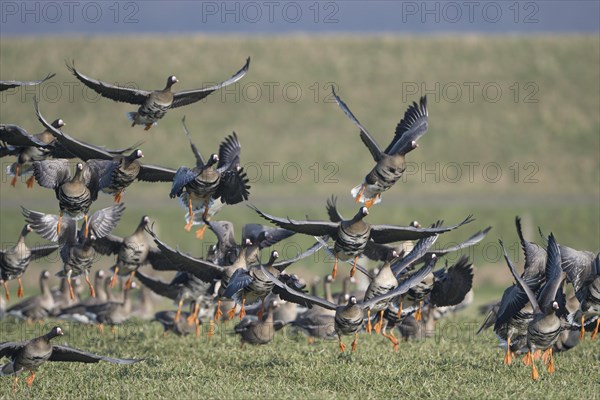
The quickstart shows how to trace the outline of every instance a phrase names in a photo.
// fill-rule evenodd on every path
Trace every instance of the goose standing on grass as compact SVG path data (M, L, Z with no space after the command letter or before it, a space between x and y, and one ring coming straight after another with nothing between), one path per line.
M138 160L145 156L141 149L133 149L136 145L127 149L132 151L127 155L123 154L126 150L120 153L80 141L61 131L59 126L50 125L41 114L38 105L37 101L35 101L35 108L38 119L46 128L52 137L66 150L82 160L86 161L94 159L99 160L109 160L117 162L118 165L109 185L102 189L103 192L114 195L114 202L120 202L124 191L129 186L136 180L148 182L171 182L175 174L175 170L159 166L147 164L143 164Z
M274 339L275 331L280 330L286 324L282 321L274 321L274 309L279 306L278 301L274 300L267 305L267 314L263 321L262 316L257 318L250 316L246 317L234 327L235 333L240 335L241 343L241 348L246 343L257 345L263 345L269 343Z
M119 364L130 364L142 361L142 359L122 359L103 356L90 353L77 349L66 346L56 345L52 345L50 341L55 337L65 335L60 327L55 327L49 332L39 337L21 342L6 342L0 343L0 357L7 357L12 358L10 362L1 367L0 372L0 376L14 375L13 390L17 391L18 375L24 371L29 370L30 374L26 380L27 385L32 387L35 377L35 369L47 361L94 363L101 361Z
M40 275L39 282L41 294L30 297L14 305L7 310L7 313L21 319L24 319L30 321L43 321L51 315L55 307L55 303L49 285L50 273L44 269Z
M40 80L33 81L29 81L1 80L0 83L0 92L13 88L23 86L34 86L39 85L44 82L52 78L57 74L53 73L49 73L46 77Z
M559 246L551 233L548 239L546 270L546 281L537 296L517 272L501 240L499 241L504 253L504 257L512 274L518 285L522 288L533 308L533 318L527 328L527 345L528 351L523 360L525 364L532 367L532 372L531 376L533 380L539 380L539 374L535 365L533 354L537 349L545 351L542 357L550 374L555 371L552 348L559 338L561 332L570 326L564 318L566 314L565 304L566 300L562 288L564 282L563 273L561 269L561 256Z
M141 267L148 265L156 266L159 262L165 262L161 253L148 237L145 231L150 221L149 216L143 216L140 221L135 231L130 235L122 238L118 236L111 234L96 239L93 244L95 250L99 253L105 255L110 255L117 254L117 261L113 269L113 275L111 279L111 287L115 285L117 275L128 276L126 286L130 285L136 270Z
M250 186L247 176L240 164L241 146L235 133L226 137L219 147L219 154L212 154L206 162L192 141L184 119L182 123L196 161L196 165L193 169L183 166L178 169L174 177L170 194L171 198L179 197L183 205L188 208L187 222L185 226L186 231L190 231L194 223L203 225L196 233L197 238L202 239L206 227L205 222L209 216L209 209L212 207L216 209L224 204L237 204L248 199ZM195 221L194 210L202 210L202 218L200 222Z
M125 205L121 203L95 212L90 219L85 221L81 229L77 230L77 223L75 219L68 217L64 218L63 224L65 227L58 235L56 227L60 222L61 216L46 214L22 208L23 215L30 225L39 235L48 240L58 242L60 249L60 254L63 264L63 270L56 275L66 276L71 300L75 298L71 279L83 274L90 290L90 295L95 298L95 290L89 278L89 271L96 260L96 253L93 246L94 241L107 235L116 227L125 209ZM87 235L88 231L92 233Z
M339 305L318 297L299 291L292 289L275 277L269 271L262 267L263 272L274 284L273 292L286 301L290 301L309 308L314 305L318 305L329 310L335 310L334 325L335 332L338 336L340 351L345 352L346 347L342 340L342 335L354 335L354 339L352 345L352 351L355 351L357 345L358 333L362 327L364 320L364 311L372 308L377 304L387 299L392 299L401 295L415 285L423 280L431 271L432 267L432 263L428 263L414 274L399 284L398 287L384 294L359 303L355 297L351 295L346 305Z
M1 282L5 290L6 301L10 301L10 293L7 282L16 278L18 282L18 290L17 295L20 299L24 294L21 278L25 272L30 262L36 260L40 259L48 255L57 250L59 246L54 244L41 246L36 246L30 249L25 242L25 238L32 229L31 225L25 225L22 230L18 239L15 245L5 250L0 249L0 274Z
M196 311L197 306L195 300L190 303L190 308L189 312L184 312L179 314L175 311L172 310L156 312L154 316L154 320L162 324L164 330L163 334L165 335L169 332L172 332L179 336L185 336L194 333L198 337L200 333L200 328L201 322Z
M334 239L334 255L335 259L332 274L335 280L338 267L338 259L345 260L353 259L354 263L350 275L354 277L358 258L363 253L371 241L378 243L389 243L406 240L416 240L453 230L474 220L471 215L457 225L446 227L435 226L430 228L422 228L385 225L371 225L363 220L369 213L367 207L361 207L352 219L336 222L312 220L293 220L289 218L280 218L264 213L254 206L248 205L253 209L263 218L280 227L299 233L320 237L328 235Z
M247 58L245 65L229 79L216 85L204 88L177 92L172 92L172 86L179 81L175 76L168 76L165 89L152 91L117 86L85 76L75 69L74 61L71 65L67 64L67 68L85 85L102 96L118 102L124 102L139 105L137 112L131 112L127 114L132 123L132 127L137 124L146 126L144 130L148 130L171 109L191 104L200 101L212 93L226 86L233 84L245 76L249 68L250 58Z
M60 213L56 226L57 232L60 236L62 216L65 212L73 218L79 218L82 214L85 221L84 237L87 238L89 229L88 218L88 213L92 203L97 199L99 191L107 187L110 183L115 170L118 166L118 162L105 160L90 160L84 163L77 163L75 173L71 175L69 159L55 159L34 162L33 166L35 179L41 186L55 190L56 197L59 202Z
M315 338L324 339L336 339L336 333L334 328L335 324L335 310L328 309L315 304L313 307L298 315L291 325L305 332L309 338L309 343L313 343ZM328 274L323 280L324 294L324 299L334 304L334 298L332 294L331 287L334 278ZM316 288L316 284L314 281L311 292L312 296L317 297ZM349 297L343 299L346 303Z
M367 174L362 184L355 187L351 192L356 202L364 202L367 208L381 201L381 194L393 186L401 177L406 168L405 159L406 154L418 147L417 140L427 132L428 124L427 96L421 97L419 104L414 102L406 111L402 120L398 123L393 140L385 150L381 150L377 143L352 113L345 103L337 96L332 85L332 93L336 101L344 112L360 130L360 137L369 150L376 164L374 168Z

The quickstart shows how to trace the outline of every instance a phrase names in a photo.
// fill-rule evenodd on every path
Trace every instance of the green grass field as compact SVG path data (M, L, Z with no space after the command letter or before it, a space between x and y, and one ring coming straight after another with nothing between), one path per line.
M193 138L205 156L217 151L221 139L236 130L242 144L242 160L252 180L251 202L270 214L300 218L325 219L325 199L334 194L344 215L353 215L357 207L348 193L374 165L355 128L329 96L331 84L380 144L386 147L409 102L428 93L430 125L417 150L410 154L406 179L384 194L382 203L372 208L369 223L407 224L415 218L426 225L442 218L448 225L474 213L476 222L440 238L441 245L454 242L490 225L494 227L488 237L470 253L475 262L475 293L478 304L495 299L511 280L496 242L501 237L522 266L514 224L515 215L523 216L526 238L537 240L537 226L554 233L560 243L597 252L600 248L600 39L596 36L492 37L298 36L276 38L227 36L158 37L4 38L0 41L0 79L38 79L53 71L58 75L40 89L3 92L0 98L0 123L18 124L32 133L41 131L33 110L33 95L41 99L40 108L46 119L64 118L68 134L92 143L119 149L143 140L144 162L176 168L194 161L180 122L185 114ZM157 326L141 325L131 329L132 340L111 340L73 328L69 343L114 355L148 357L147 362L127 368L101 365L91 367L44 365L34 388L19 391L25 398L68 394L111 397L207 394L211 397L238 397L256 393L267 397L397 397L414 393L431 397L549 397L565 398L598 393L598 343L583 345L557 359L557 373L533 385L524 366L502 367L500 353L491 337L473 339L464 325L458 339L408 343L395 355L379 337L362 338L355 356L339 358L335 343L307 347L304 340L286 341L279 337L274 345L240 351L236 340L228 336L208 343L170 337L163 341ZM253 59L248 75L232 88L212 95L199 104L170 111L150 132L130 127L124 113L136 107L97 98L68 73L63 61L73 59L81 72L98 79L150 89L163 87L167 75L175 74L180 80L178 91L221 81L237 71L248 55ZM168 196L170 185L136 183L123 196L128 210L114 233L124 235L130 233L144 213L151 216L162 239L198 256L206 245L182 229L184 210ZM0 241L4 248L15 240L23 223L20 207L56 213L59 207L52 191L42 188L26 189L23 182L13 189L4 171L11 160L3 158L0 187ZM259 218L243 204L227 208L217 217L235 221L237 229ZM62 266L54 260L32 264L26 278L29 293L36 290L38 273L43 267L57 272ZM306 277L330 271L321 257L289 269ZM311 244L308 238L293 238L291 250ZM111 198L102 195L92 210L110 205ZM102 259L97 267L110 268L112 259ZM472 312L463 322L474 324L479 320ZM10 395L8 379L1 389L4 398ZM190 358L180 355L183 349L191 351ZM212 243L213 235L207 232L205 242ZM40 241L32 234L27 243Z

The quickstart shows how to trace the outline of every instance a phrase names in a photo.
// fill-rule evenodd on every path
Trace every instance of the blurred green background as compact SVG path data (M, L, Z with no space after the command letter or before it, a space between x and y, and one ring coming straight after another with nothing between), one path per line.
M526 238L539 241L537 227L554 232L559 242L580 249L600 251L600 38L596 35L505 37L481 36L439 37L357 36L214 37L194 36L97 37L3 38L0 48L0 79L33 80L55 71L56 77L39 88L2 92L0 122L19 125L34 134L42 130L33 111L33 96L38 95L42 114L50 121L60 117L66 121L65 133L95 144L119 149L143 140L144 162L172 167L193 166L194 159L180 124L184 114L194 140L205 157L216 151L221 140L234 130L242 143L242 160L252 181L250 202L270 214L295 218L326 219L325 200L336 194L340 211L349 216L358 209L349 193L374 164L356 129L330 97L331 84L382 147L386 147L408 104L427 93L430 121L428 133L420 141L420 147L408 156L409 166L405 179L383 195L383 202L372 208L367 221L376 224L406 224L415 219L426 225L443 218L450 225L473 213L477 221L440 238L438 245L459 241L490 225L494 228L484 241L469 252L476 262L476 289L480 299L492 299L510 280L496 241L501 237L522 266L513 217L523 216ZM148 132L129 126L125 113L137 107L100 98L82 86L66 69L64 60L74 60L80 72L100 80L147 89L163 88L167 75L175 74L180 80L174 90L190 89L224 80L238 70L249 55L252 59L249 74L237 84L214 94L198 104L173 110ZM215 238L209 231L202 242L183 230L185 209L168 196L170 184L135 183L123 197L128 210L114 233L127 236L145 213L153 218L158 235L166 242L198 256ZM15 241L23 223L20 206L58 214L58 203L52 191L42 188L26 189L24 180L12 189L4 169L14 160L3 158L0 188L0 239L3 248ZM242 224L261 221L253 211L241 204L225 208L217 218L234 221L240 237ZM326 273L330 268L321 255L289 270L309 275ZM26 276L27 285L35 285L40 268L56 271L63 267L55 258L32 264ZM295 237L278 248L291 257L297 248L310 245L310 238ZM91 211L110 205L113 198L102 194ZM96 264L101 268L111 267L112 258L104 258ZM28 244L42 242L35 234L29 235Z

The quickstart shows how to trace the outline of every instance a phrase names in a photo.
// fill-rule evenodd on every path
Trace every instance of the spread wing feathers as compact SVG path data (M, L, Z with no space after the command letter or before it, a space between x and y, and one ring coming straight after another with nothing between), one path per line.
M0 141L12 146L27 147L45 147L48 145L36 137L30 134L25 130L19 126L15 125L0 124Z
M224 272L224 268L213 263L190 256L182 253L178 250L173 249L160 240L152 230L146 228L146 230L153 238L159 250L167 262L160 262L152 263L152 267L157 270L173 270L186 272L195 276L205 282L211 282L222 277Z
M413 149L412 142L415 142L426 133L428 126L428 118L427 101L426 96L422 96L418 105L415 101L409 107L405 113L403 118L396 127L394 138L385 151L386 154L405 154L409 152Z
M42 245L36 246L30 249L31 251L31 261L37 260L46 256L50 254L59 248L59 245L55 244L51 244L53 245Z
M231 170L223 172L220 179L219 185L213 198L220 198L223 203L228 204L237 204L248 199L250 193L249 192L250 187L248 178L242 167L238 167L237 170Z
M562 269L567 275L568 279L573 285L575 291L579 291L587 282L587 277L593 274L592 265L594 257L593 253L583 251L579 251L566 246L560 246L560 250L562 262Z
M585 299L588 295L590 291L590 287L593 280L600 277L600 253L598 253L595 258L592 264L591 269L591 273L581 282L583 282L580 286L579 290L576 291L576 296L580 303L583 303Z
M141 105L146 101L151 92L146 90L140 90L132 88L117 86L85 76L75 69L75 65L73 60L72 64L66 64L69 71L73 73L77 78L80 81L86 86L98 93L103 97L108 98L115 101Z
M53 159L51 160L35 161L33 164L33 173L36 180L40 186L53 189L57 188L71 179L70 166L69 168L70 162L66 159Z
M420 239L410 252L404 257L399 260L392 263L391 268L394 275L398 277L403 271L416 261L424 256L432 245L434 244L439 236L437 235L434 235L421 239Z
M294 263L303 259L310 256L318 251L324 246L326 246L325 242L321 240L317 240L316 242L305 251L290 259L282 261L277 262L273 264L273 267L281 272L285 270L289 266Z
M540 307L551 307L552 303L556 300L557 294L563 282L562 276L561 259L561 253L558 245L552 232L548 238L547 259L545 273L545 277L546 281L539 295L539 301Z
M258 224L247 224L243 226L242 235L242 239L243 243L247 238L254 244L258 245L260 249L267 248L295 234L295 232L281 228L274 228Z
M181 195L185 186L191 182L198 176L198 172L187 167L180 167L176 172L173 178L172 189L171 187L170 197L173 198Z
M176 174L176 171L172 169L160 166L148 164L140 164L140 170L137 177L138 180L148 182L172 182Z
M123 242L123 238L117 236L112 234L109 234L103 237L97 238L93 243L94 250L103 255L108 255L117 254L119 251Z
M363 309L371 308L376 304L384 300L397 297L405 293L413 287L423 281L431 271L435 263L436 259L435 257L425 264L422 268L400 283L398 287L384 294L372 298L365 302L361 303Z
M434 285L430 297L430 301L432 305L439 307L456 305L463 301L467 293L471 290L473 282L473 264L469 262L469 258L464 254L456 264L447 269L440 269L434 273Z
M340 214L336 207L337 197L333 196L329 199L327 199L327 203L326 208L329 218L331 222L337 222L335 223L341 222L344 220L343 216Z
M27 343L28 342L3 342L1 343L0 344L0 358L5 357L12 357L15 353L23 348Z
M253 279L248 270L241 268L235 271L231 277L228 284L223 293L224 297L231 298L239 291L247 287L252 283Z
M245 76L249 68L250 62L250 57L248 57L244 66L230 78L228 80L224 81L217 85L199 89L177 92L173 94L173 102L170 108L175 108L194 103L206 97L215 91L232 84L236 82Z
M54 345L52 347L52 353L48 361L67 362L95 363L102 361L119 364L132 364L143 360L141 359L121 359L98 355L66 346Z
M516 281L518 286L524 291L526 295L528 300L531 304L534 312L538 313L541 311L535 295L531 288L527 284L527 283L517 272L514 265L511 260L507 253L502 240L498 240L502 248L504 253L504 257L508 266L513 277Z
M190 144L191 149L195 157L196 163L196 167L200 169L202 169L206 163L202 156L200 152L192 141L190 133L185 122L186 117L184 116L182 119L182 123L183 129L187 137Z
M287 285L271 274L265 267L261 265L261 268L263 272L274 285L273 289L273 293L279 295L282 300L295 303L308 308L312 308L314 304L330 310L334 310L337 308L337 304L330 302L325 299L300 291L292 289Z
M59 237L58 236L56 227L58 222L59 215L47 214L27 209L21 206L23 214L27 223L29 224L34 231L45 239L50 241L57 242ZM67 218L69 216L63 216Z
M108 187L112 180L114 172L118 167L119 163L117 161L109 160L99 160L93 159L87 161L84 165L83 171L82 171L85 183L92 192Z
M42 124L56 139L66 150L84 161L92 159L101 159L108 160L112 159L114 155L108 152L106 149L79 141L51 125L42 115L39 109L39 104L36 98L34 101L34 105L36 114L39 120Z
M89 220L89 228L96 238L101 238L111 233L114 228L116 227L124 212L125 206L122 202L109 207L99 210L92 214L91 218Z
M227 136L224 141L220 144L219 149L219 161L217 165L217 169L221 172L223 171L235 169L240 163L241 146L235 132L231 133L233 134Z
M12 88L20 86L31 86L38 85L50 79L55 76L55 73L49 73L46 77L40 80L32 81L17 81L13 80L5 81L0 81L0 91L3 91Z
M525 268L528 270L526 274L527 276L531 276L535 274L541 274L545 267L546 259L546 251L540 246L532 242L525 240L522 231L521 219L517 216L515 219L515 223L517 231L525 257Z
M180 296L182 286L169 283L154 279L143 274L138 270L136 270L135 273L136 278L144 285L157 294L164 297L175 300Z
M386 225L371 225L371 239L377 243L388 243L407 240L415 240L430 236L435 234L439 234L450 231L473 221L472 215L470 215L458 224L447 227L433 227L427 228L405 227Z
M336 94L333 85L332 87L332 93L337 103L346 115L360 130L360 137L364 144L366 145L375 161L378 162L383 157L383 153L376 142L362 125L353 114L347 106Z
M333 261L336 256L335 252L331 249L327 243L328 236L321 237L315 236L315 240L322 245ZM367 277L371 278L373 277L367 268L356 262L356 269ZM349 259L344 261L349 264L354 265L353 259Z
M493 228L490 226L482 231L478 231L470 237L464 241L456 245L450 246L442 249L429 251L427 254L434 254L439 257L457 251L467 248L481 242L489 232Z
M253 205L247 205L254 210L265 219L278 226L298 233L307 234L313 236L335 235L338 229L339 224L338 223L323 221L298 221L287 218L285 219L272 216L261 211Z

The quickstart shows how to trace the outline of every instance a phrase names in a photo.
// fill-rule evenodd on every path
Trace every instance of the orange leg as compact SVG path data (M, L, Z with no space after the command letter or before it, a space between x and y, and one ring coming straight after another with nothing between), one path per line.
M363 183L359 192L355 198L355 202L359 203L361 199L365 190L366 186L364 183Z
M238 306L234 303L233 307L229 310L228 309L227 315L229 320L233 319L234 315L235 317L236 310L236 306Z
M13 392L16 392L17 391L17 387L19 378L16 375L13 381Z
M540 359L542 354L541 355L541 350L537 349L539 350L536 350L533 354L533 359L535 360Z
M96 295L94 287L91 282L89 278L89 276L86 272L85 276L85 280L89 288L90 292L90 296L94 298L96 297Z
M599 316L596 321L596 325L594 330L591 336L591 340L595 340L595 339L598 334L599 329L600 325L600 316Z
M6 300L9 301L10 301L10 291L8 287L7 281L3 281L2 283L5 291Z
M217 307L214 316L214 320L219 322L222 316L221 305L221 300L218 300L217 303Z
M75 299L74 291L71 280L70 273L69 271L67 278L68 285L69 287L69 291L70 299L73 300Z
M315 340L314 337L310 336L308 338L308 344L310 345L314 344Z
M33 188L34 183L35 179L34 176L32 176L28 178L26 182L27 188L29 189Z
M382 331L382 335L386 338L391 341L393 348L394 351L398 351L398 345L399 343L393 332L393 328L390 334L383 333Z
M33 383L35 378L35 374L33 370L34 369L30 369L30 375L26 378L26 382L28 386L32 386Z
M355 333L354 339L351 346L351 351L354 352L356 350L358 338L358 333L359 332Z
M197 318L199 311L200 306L199 303L196 303L194 309L194 310L187 319L187 322L190 326L194 324L195 321L198 325L198 320Z
M339 334L338 336L339 342L339 347L341 352L344 353L346 349L346 347L342 340L342 338Z
M211 319L209 322L209 327L207 333L207 337L209 338L213 336L215 332L214 320Z
M116 194L114 196L114 202L116 203L120 203L122 199L122 195L123 191L122 190L120 191Z
M531 376L534 381L537 381L539 378L539 374L535 365L535 363L532 358L531 362L532 368L532 372Z
M18 298L22 298L24 295L24 291L22 283L20 276L18 279L17 277L18 285L18 290L17 294Z
M88 215L86 212L84 215L84 222L85 226L84 233L84 238L87 239L89 234L88 216Z
M399 307L397 314L397 317L400 318L403 312L403 309L402 302L400 302Z
M523 358L522 361L524 365L529 366L533 361L530 350Z
M61 210L59 214L59 218L57 224L57 233L60 237L61 229L61 222L63 215L63 211Z
M581 325L579 337L580 341L584 339L585 334L585 330L584 325L585 318L582 314L581 319Z
M379 198L380 196L380 194L377 194L375 197L365 202L365 207L366 205L367 209L371 208Z
M125 287L126 289L130 289L132 284L133 279L135 272L136 271L132 271L129 276L126 282Z
M419 307L417 311L415 313L414 317L416 321L421 321L422 319L422 307L423 301L420 301L419 303Z
M194 215L191 197L188 201L188 208L189 218L184 228L185 230L189 232L191 229L194 219Z
M242 300L241 309L239 314L239 318L240 320L243 319L246 314L245 307L246 298L244 296Z
M204 211L202 215L203 222L204 220L205 222L208 216L209 210L209 200L206 200L205 203Z
M357 254L354 258L353 268L351 270L350 276L353 277L354 277L356 270L357 261L359 256Z
M377 334L381 333L381 332L383 325L384 314L384 310L381 310L380 313L378 322L375 324L374 328Z
M511 365L512 361L512 359L510 347L510 337L508 337L507 340L507 346L506 353L504 359L504 364L507 365Z
M147 131L152 128L153 124L154 123L149 123L145 125L144 131Z
M335 257L334 264L332 272L332 278L335 279L337 274L338 266L338 257L336 253Z
M15 168L15 174L12 179L11 182L11 186L15 187L16 185L16 183L20 173L20 166L18 163Z
M261 301L261 305L257 314L259 321L262 321L264 312L264 297Z
M182 297L178 303L178 308L176 314L174 318L174 321L176 322L178 321L180 317L183 304L184 301Z
M97 328L100 334L104 334L104 326L103 324L99 324L98 323Z
M547 371L551 374L555 372L555 369L553 355L553 350L551 346L546 352L548 353L546 365Z
M371 317L371 311L372 310L368 309L367 314L367 322L366 329L365 327L366 332L370 334L372 330Z
M206 225L203 225L202 227L198 229L195 233L196 238L200 240L202 240L205 232L206 230Z
M119 267L115 265L113 275L111 278L110 283L110 288L113 288L116 282L117 276L119 269Z
M199 320L196 319L195 324L196 325L195 330L195 336L197 339L200 335L200 324Z

